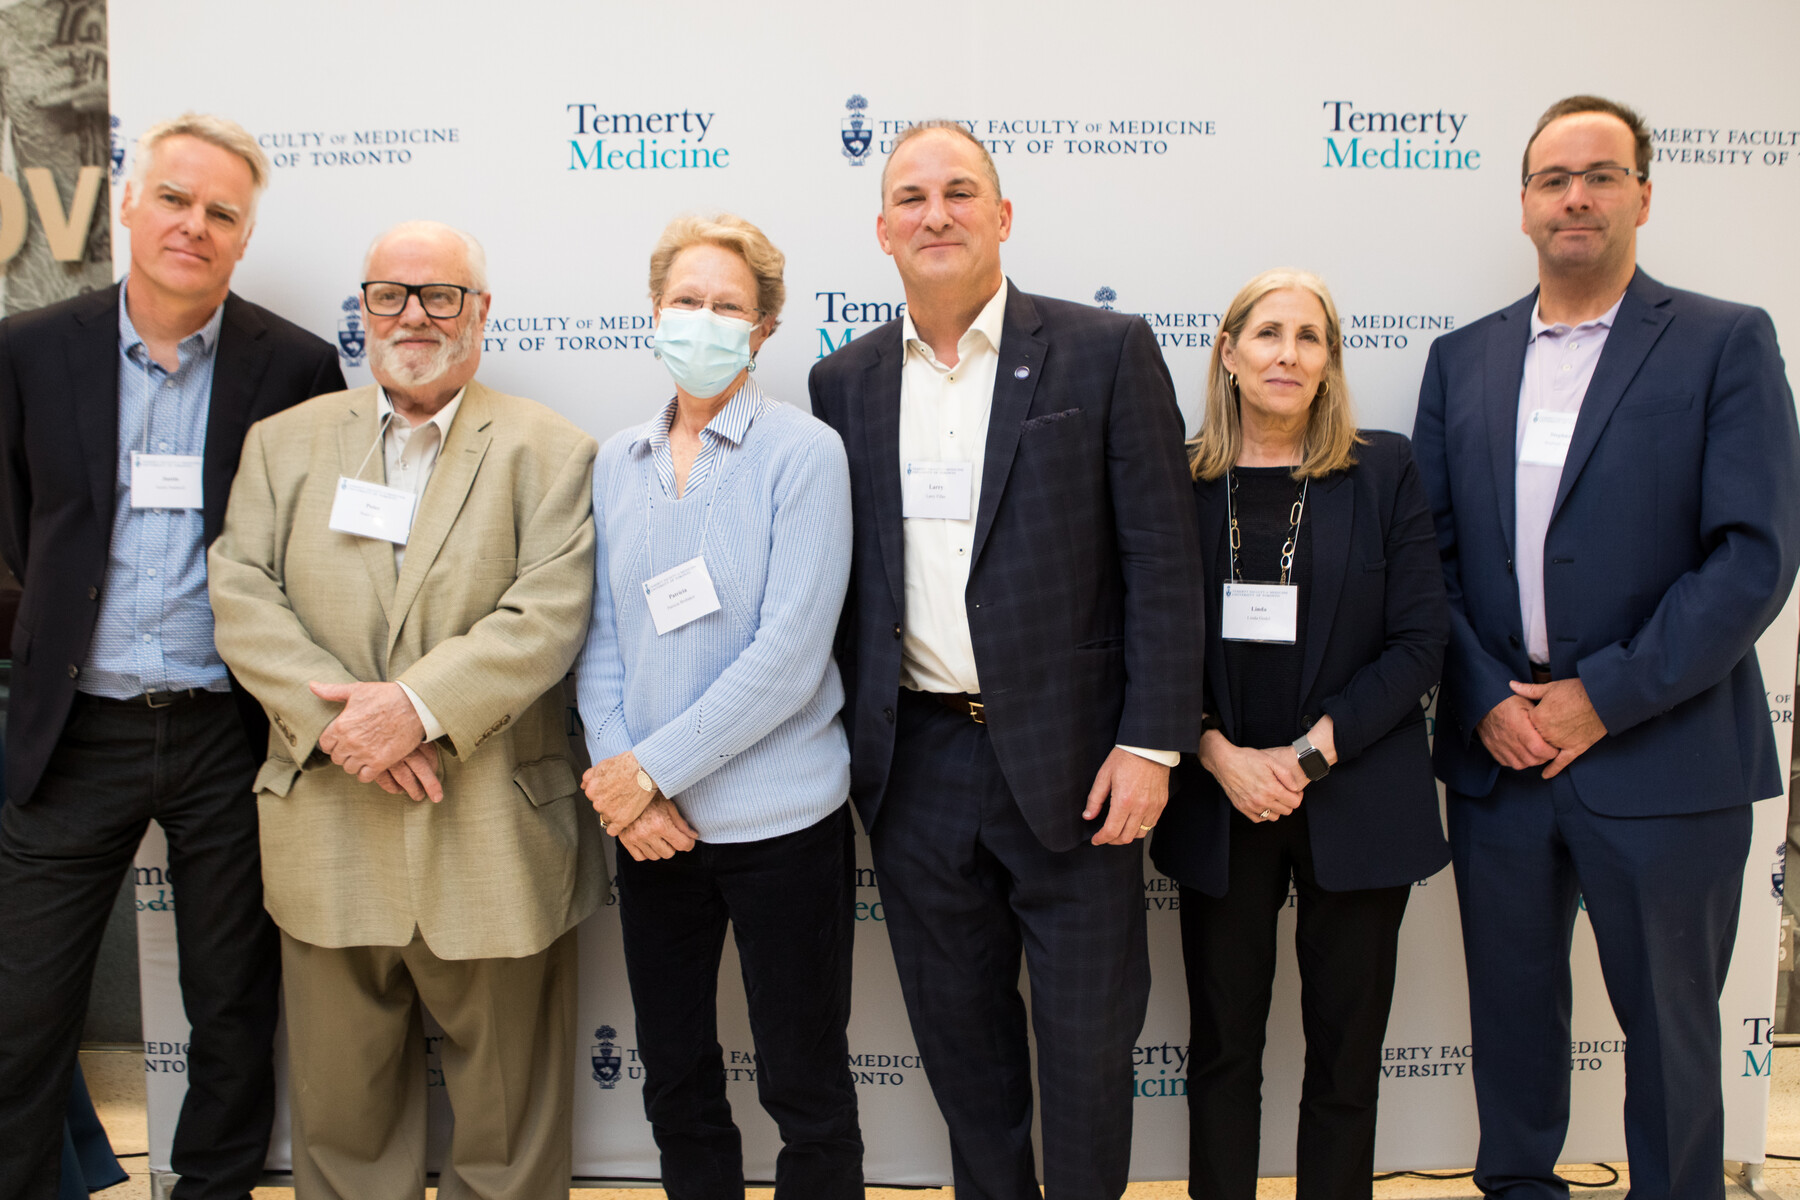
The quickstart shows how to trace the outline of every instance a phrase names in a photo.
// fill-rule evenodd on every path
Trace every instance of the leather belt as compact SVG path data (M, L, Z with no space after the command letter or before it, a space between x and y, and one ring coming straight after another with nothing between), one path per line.
M1532 682L1538 684L1544 684L1552 681L1552 673L1550 667L1540 665L1534 662L1531 666L1531 672Z
M84 693L86 699L106 705L156 709L168 708L214 694L204 689L196 688L186 688L143 693L126 699L106 697Z
M979 694L921 692L920 694L938 704L972 720L978 724L985 724L984 707Z

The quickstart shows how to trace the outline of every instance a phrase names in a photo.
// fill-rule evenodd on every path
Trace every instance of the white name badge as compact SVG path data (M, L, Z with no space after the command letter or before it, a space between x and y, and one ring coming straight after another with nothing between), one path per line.
M966 520L971 517L972 462L906 462L903 473L903 518Z
M1246 583L1226 581L1223 585L1221 616L1221 638L1229 640L1293 644L1297 639L1298 586L1292 585Z
M134 452L131 457L131 508L194 509L203 507L202 456L153 454Z
M1524 440L1520 452L1521 464L1563 467L1579 414L1538 409L1528 415Z
M721 608L712 580L701 556L697 556L644 581L643 587L657 635L665 635Z
M406 545L417 497L413 493L362 480L340 477L329 520L329 529L358 536L384 540L400 545Z

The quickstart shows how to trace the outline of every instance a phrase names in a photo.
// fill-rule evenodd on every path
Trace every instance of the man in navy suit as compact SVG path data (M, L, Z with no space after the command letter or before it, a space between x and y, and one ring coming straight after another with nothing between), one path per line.
M1585 900L1610 998L1627 1038L1625 1127L1634 1198L1723 1196L1720 998L1733 946L1754 801L1783 792L1754 643L1788 598L1800 549L1800 434L1773 327L1764 311L1666 287L1636 268L1636 230L1650 215L1650 134L1632 110L1589 95L1552 105L1526 146L1521 225L1538 250L1539 288L1528 298L1438 340L1429 352L1415 429L1415 451L1434 512L1453 617L1433 757L1449 792L1449 825L1467 959L1480 1139L1475 1181L1487 1195L1567 1197L1554 1168L1566 1134L1570 1089L1570 942L1578 901Z
M818 363L809 382L814 410L844 437L855 515L852 578L838 644L852 754L852 793L870 837L903 993L933 1091L949 1127L957 1194L965 1200L1038 1198L1031 1130L1031 1065L1018 977L1021 946L1030 973L1048 1197L1083 1200L1119 1197L1127 1181L1133 1089L1131 1048L1144 1020L1148 991L1140 843L1167 802L1169 767L1200 739L1202 614L1195 520L1173 387L1152 333L1141 320L1016 291L999 265L1013 215L987 151L960 125L930 121L901 135L885 167L877 238L902 275L906 313Z
M248 242L269 166L250 133L222 118L189 114L146 131L120 209L130 237L131 269L124 283L0 322L0 551L24 587L12 641L13 675L0 846L0 1197L38 1200L56 1195L62 1126L101 933L149 820L158 820L168 839L183 1001L189 1023L188 1088L170 1152L181 1200L246 1197L262 1172L274 1106L272 1049L280 977L276 935L263 906L254 775L266 748L266 724L255 702L238 693L214 647L205 568L206 546L218 535L246 429L259 418L344 384L335 351L320 339L229 292L230 277Z

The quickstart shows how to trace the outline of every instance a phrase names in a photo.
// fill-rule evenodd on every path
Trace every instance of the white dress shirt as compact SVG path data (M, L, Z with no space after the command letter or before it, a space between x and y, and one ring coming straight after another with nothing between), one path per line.
M424 492L464 395L462 388L433 416L416 426L397 413L383 388L378 388L378 413L384 432L382 436L386 486L408 492L419 498ZM443 736L446 731L415 692L403 682L401 688L413 706L425 730L425 741L434 741ZM405 545L396 544L393 551L397 576L404 562Z
M1532 313L1517 413L1515 449L1515 566L1527 651L1532 662L1546 665L1550 660L1544 596L1544 545L1563 467L1525 463L1521 457L1531 412L1538 410L1578 414L1609 333L1623 300L1623 293L1618 301L1602 316L1574 327L1545 323L1535 308Z
M981 692L965 601L1008 288L1005 280L958 341L956 366L945 366L918 334L910 313L904 315L898 468L904 477L908 463L969 463L969 518L907 518L903 520L904 627L901 685L917 691L974 694ZM1180 761L1178 751L1121 747L1169 767Z

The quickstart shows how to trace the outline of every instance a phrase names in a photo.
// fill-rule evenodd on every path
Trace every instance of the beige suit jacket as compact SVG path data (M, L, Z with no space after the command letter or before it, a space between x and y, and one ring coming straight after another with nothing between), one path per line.
M218 652L271 718L269 757L257 777L266 905L278 925L300 941L320 946L405 945L417 931L441 958L518 957L538 952L596 908L605 881L597 819L580 794L565 732L567 713L560 685L582 643L593 588L592 439L543 406L470 383L416 512L398 576L391 543L333 531L327 527L339 476L383 479L374 387L319 396L250 428L221 533L208 557ZM442 804L417 803L356 781L317 749L317 738L342 707L314 697L308 682L404 681L441 722Z

